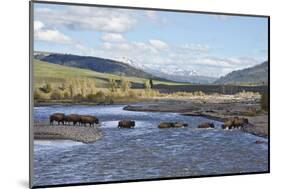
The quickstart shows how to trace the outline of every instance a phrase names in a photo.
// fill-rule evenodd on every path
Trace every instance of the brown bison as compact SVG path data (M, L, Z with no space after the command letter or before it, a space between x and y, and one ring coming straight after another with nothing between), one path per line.
M222 126L223 129L232 129L233 125L233 120L227 120L227 122L226 120Z
M177 122L175 122L174 125L175 128L179 128L186 127L189 125L187 123Z
M175 124L172 122L161 122L158 126L158 128L170 128L174 127Z
M82 125L86 125L89 124L90 126L96 124L100 123L99 122L98 118L94 117L96 116L86 115L81 115L80 118L80 122Z
M199 125L198 124L198 128L214 128L215 127L213 123L208 122L204 122L206 123L203 123Z
M266 144L268 142L264 141L259 140L255 141L255 144Z
M177 122L161 122L158 126L158 128L178 128L187 127L188 125L187 123Z
M51 115L50 115L49 119L50 123L50 125L53 125L54 121L57 121L59 126L61 122L64 126L65 116L65 114L61 113L55 113Z
M135 121L127 120L122 120L118 122L118 128L134 128L135 124Z
M231 118L228 118L224 123L222 126L223 129L227 129L240 128L244 126L249 123L248 120L249 119L244 118L235 117Z
M65 118L65 120L68 124L73 123L74 127L78 122L79 125L81 118L81 116L77 114L69 114L71 115L66 115Z
M235 127L241 127L245 125L246 124L248 124L248 119L244 118L240 118L236 117L235 118L233 121L234 128Z

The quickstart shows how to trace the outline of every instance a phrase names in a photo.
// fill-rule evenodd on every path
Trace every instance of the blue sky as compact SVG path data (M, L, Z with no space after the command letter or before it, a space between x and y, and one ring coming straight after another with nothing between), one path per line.
M35 3L34 16L34 48L38 51L44 51L73 54L95 56L114 59L121 60L140 68L152 71L157 71L168 74L175 74L184 75L190 72L205 76L218 77L226 74L232 71L253 66L267 60L268 31L267 18L257 17L229 16L174 12L108 8L103 8L61 5Z

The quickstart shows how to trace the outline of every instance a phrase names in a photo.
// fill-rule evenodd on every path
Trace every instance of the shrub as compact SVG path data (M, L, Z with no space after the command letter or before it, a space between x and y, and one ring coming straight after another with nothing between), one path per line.
M87 100L94 102L103 101L105 101L106 96L104 92L100 91L99 91L95 94L89 94L86 96Z
M70 97L69 93L68 92L64 92L63 96L65 100L66 99L69 99Z
M96 95L94 94L89 94L86 96L87 100L91 101L95 101L96 99Z
M112 92L116 92L118 87L118 86L117 82L113 79L109 79L110 91Z
M152 89L153 87L153 80L151 79L149 80L150 86Z
M60 84L58 88L62 91L64 91L66 88L66 84L64 82Z
M194 94L192 95L197 96L204 96L205 94L201 91L196 91L192 93Z
M122 79L121 82L121 88L123 92L128 92L131 87L131 85L130 81L126 80L127 79Z
M144 89L147 91L148 91L152 88L151 87L149 80L145 80L143 84L144 85Z
M38 100L42 99L42 97L41 93L37 90L34 91L34 97L33 95L34 99L34 100Z
M48 83L44 85L39 89L43 92L46 93L50 93L52 90L51 84Z
M268 111L268 93L262 93L261 95L260 104L262 109L266 111Z
M51 94L50 98L53 100L58 100L62 99L62 95L58 90L54 90Z
M84 99L84 98L82 94L80 93L78 93L78 94L74 96L74 100L79 101L85 100Z
M99 98L104 99L106 95L105 94L104 92L100 91L99 91L95 94L96 98L98 98L101 99Z
M109 104L114 104L114 100L112 99L110 99L109 102Z
M128 93L129 97L132 98L136 98L137 96L137 94L132 90L131 89Z

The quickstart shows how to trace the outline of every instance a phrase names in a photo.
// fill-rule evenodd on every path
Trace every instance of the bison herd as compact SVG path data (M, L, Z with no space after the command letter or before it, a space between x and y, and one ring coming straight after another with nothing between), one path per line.
M84 115L72 114L66 115L63 113L55 113L51 115L50 115L49 119L50 123L50 125L53 125L55 121L59 124L58 125L62 124L63 125L69 125L71 124L75 126L76 124L80 125L84 125L85 127L88 123L91 126L99 123L99 121L95 116L89 115Z
M97 117L90 115L85 115L71 114L67 115L63 113L55 113L49 116L50 125L54 125L54 122L57 122L58 125L62 124L63 125L69 125L71 124L75 126L76 125L81 125L85 126L88 124L91 126L97 124L99 124L99 120ZM230 118L227 118L222 125L222 129L232 129L237 128L239 129L249 124L248 119L244 118L234 117ZM179 128L188 127L188 123L178 122L161 122L158 126L158 128ZM134 128L135 126L135 121L129 120L122 120L118 122L118 128ZM202 123L197 126L199 128L214 128L215 126L213 123L209 122L204 122L206 123Z

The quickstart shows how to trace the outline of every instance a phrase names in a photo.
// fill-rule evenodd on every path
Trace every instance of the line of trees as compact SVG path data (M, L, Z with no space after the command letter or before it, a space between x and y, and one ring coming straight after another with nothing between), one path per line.
M58 84L53 84L44 82L44 84L34 91L34 100L49 100L47 99L55 100L75 100L82 101L80 100L97 101L103 101L107 98L113 99L117 98L128 97L133 98L142 97L155 96L157 92L152 90L152 80L145 80L143 83L144 90L133 90L131 82L125 78L121 77L120 80L110 79L108 81L108 89L104 90L96 88L95 80L76 78L69 78Z

